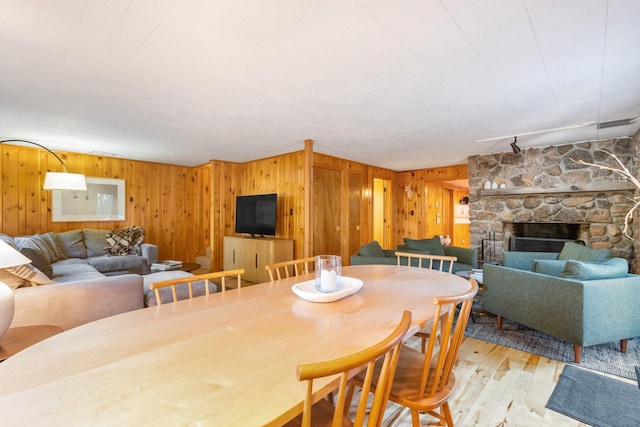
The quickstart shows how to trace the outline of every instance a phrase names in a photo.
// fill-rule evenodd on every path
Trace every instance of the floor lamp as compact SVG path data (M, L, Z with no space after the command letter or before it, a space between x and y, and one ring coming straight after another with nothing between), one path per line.
M65 172L46 172L43 188L45 190L65 190L86 191L86 180L84 175L82 174L69 173L66 166L60 157L49 149L38 143L26 140L17 139L1 140L0 144L4 143L19 142L31 144L41 148L53 155L61 164Z

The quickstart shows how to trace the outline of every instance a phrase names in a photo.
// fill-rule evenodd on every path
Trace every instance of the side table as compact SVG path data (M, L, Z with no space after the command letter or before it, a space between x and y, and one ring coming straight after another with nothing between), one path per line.
M63 331L61 327L50 325L36 325L32 326L17 327L8 329L5 335L0 340L0 362L5 360L11 356L28 347L38 342L55 335Z

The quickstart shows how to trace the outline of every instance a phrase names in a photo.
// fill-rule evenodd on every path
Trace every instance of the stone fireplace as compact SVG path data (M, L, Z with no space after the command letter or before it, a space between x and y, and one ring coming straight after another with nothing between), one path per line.
M470 222L471 246L477 248L486 260L501 261L502 251L509 250L512 238L519 244L529 244L533 240L554 239L580 241L593 248L611 248L615 256L625 258L630 261L632 271L636 271L637 263L635 257L634 242L623 235L624 217L634 204L628 199L634 197L636 189L633 185L609 171L579 164L575 160L582 159L586 162L617 166L610 157L597 149L603 149L613 153L637 176L640 132L633 138L629 138L526 149L518 153L507 152L469 157L468 167L470 191Z

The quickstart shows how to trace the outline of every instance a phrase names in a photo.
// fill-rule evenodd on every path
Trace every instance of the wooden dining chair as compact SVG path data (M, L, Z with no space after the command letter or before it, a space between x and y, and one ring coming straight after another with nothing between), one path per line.
M265 269L269 272L270 280L273 281L310 273L310 272L314 271L315 257L309 257L307 258L286 261L265 265Z
M226 279L231 278L235 276L237 281L237 287L241 288L241 277L244 273L244 269L236 269L203 274L184 277L153 283L149 285L149 290L154 290L157 302L157 305L161 305L162 301L160 289L167 287L171 287L172 292L173 302L178 301L178 286L187 286L189 299L194 298L194 284L203 280L204 290L204 295L210 295L210 283L217 285L213 280L220 279L221 283L221 291L225 293L226 285Z
M397 260L397 265L401 266L401 258L406 257L408 266L412 266L412 259L417 259L418 267L427 267L428 262L428 268L434 269L434 261L438 261L435 269L441 271L452 273L453 268L453 264L457 261L457 257L453 256L438 255L404 252L396 252ZM448 269L443 267L448 264Z
M439 330L441 336L439 340L430 339L425 353L404 346L401 351L389 397L390 400L410 409L412 416L412 425L416 427L420 426L420 413L428 413L450 427L454 426L448 401L455 388L455 376L453 371L463 339L473 300L478 290L478 285L475 279L470 279L471 287L465 292L457 295L437 297L433 299L436 309L434 320L431 330L431 336L435 337ZM367 379L359 373L349 386L367 384ZM377 370L372 383L373 390L379 386ZM456 306L461 307L456 317ZM440 349L434 352L437 343ZM383 382L382 387L388 387Z
M399 323L391 334L381 341L368 348L356 353L332 360L302 365L297 366L297 380L307 382L303 413L290 422L286 426L323 426L327 425L338 426L349 425L364 426L366 421L366 426L381 426L402 343L411 323L411 311L405 310ZM314 396L313 385L314 380L333 375L339 375L339 386L334 405L327 399ZM346 402L351 402L353 395L353 389L349 389L348 384L351 377L358 371L362 372L363 377L360 400L357 407L353 421L346 417L350 409ZM370 381L373 377L373 370L378 366L378 388L375 392L371 406L367 408ZM346 394L350 390L352 394Z

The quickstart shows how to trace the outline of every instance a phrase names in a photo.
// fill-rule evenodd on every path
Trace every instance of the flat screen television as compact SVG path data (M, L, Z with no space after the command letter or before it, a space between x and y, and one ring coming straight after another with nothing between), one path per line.
M277 193L268 194L241 196L236 197L236 213L235 232L249 234L256 236L262 236L266 235L273 236L276 234L277 204Z

